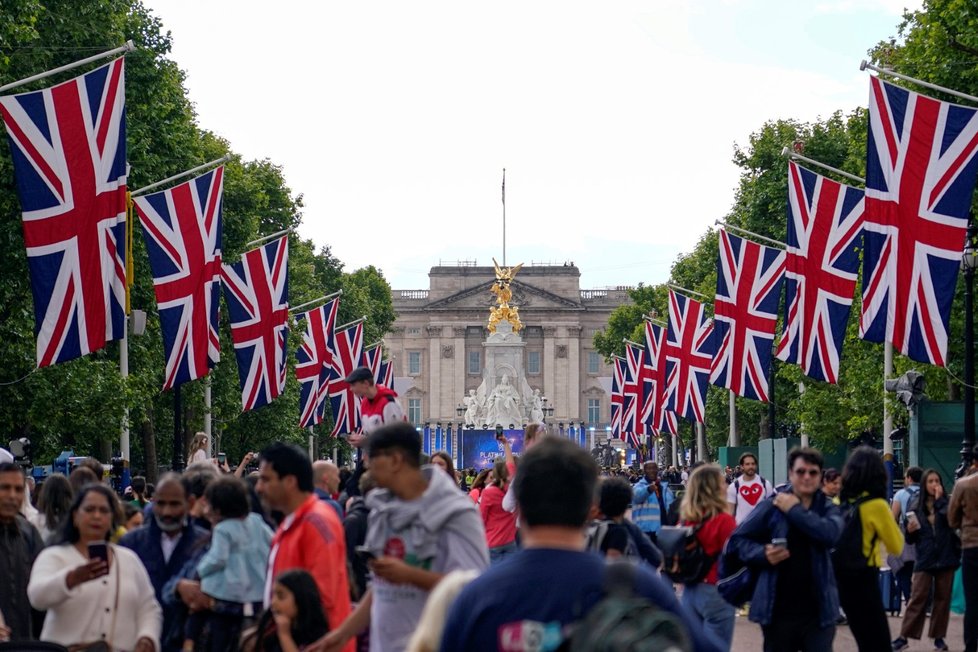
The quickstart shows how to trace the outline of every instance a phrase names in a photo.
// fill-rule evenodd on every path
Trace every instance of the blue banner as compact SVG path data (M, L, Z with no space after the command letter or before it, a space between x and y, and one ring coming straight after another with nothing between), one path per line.
M496 457L501 457L505 454L502 444L495 439L495 430L485 430L466 429L459 430L462 468L472 468L478 471L491 467ZM505 430L505 434L511 445L513 453L517 455L523 451L523 430Z

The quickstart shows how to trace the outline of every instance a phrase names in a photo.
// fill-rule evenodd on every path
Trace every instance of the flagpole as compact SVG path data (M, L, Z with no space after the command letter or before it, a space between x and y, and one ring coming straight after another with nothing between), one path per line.
M294 307L290 308L289 312L293 313L306 307L317 303L321 301L327 301L343 294L343 290L342 289L329 295L325 295L313 300L304 303Z
M704 302L712 305L714 298L709 296L671 283L666 283L667 287L675 291L683 294L692 295L704 299Z
M363 317L340 326L335 327L335 330L342 330L358 324L363 322L367 320L367 316L363 316Z
M736 394L732 391L728 390L729 429L728 441L728 445L732 447L736 447L740 446L740 439L737 425Z
M762 240L774 246L785 249L787 248L786 243L766 237L748 230L727 224L720 220L716 220L714 224L722 227L723 229L746 236Z
M627 344L631 345L635 347L642 348L645 346L643 345L635 342L627 339L628 338L623 338L622 341Z
M503 266L506 267L506 218L505 195L505 168L503 168L502 192L503 226Z
M137 196L175 180L191 175L199 171L221 164L231 159L230 155L226 155L220 158L198 166L186 171L174 175L157 182L153 183L131 192L131 196Z
M865 184L865 179L828 165L792 151L787 147L783 147L782 151L782 155L790 159L796 159L822 168L847 178L858 183Z
M665 322L651 317L646 316L644 319L646 321L661 327L666 327L669 325Z
M383 341L379 341L379 342L374 343L367 346L363 348L363 351L368 351L373 349L382 345Z
M888 406L887 393L884 388L883 407L883 450L884 454L893 454L893 443L889 436L893 429L893 416ZM892 377L894 372L893 365L893 356L894 348L892 342L886 341L884 344L884 382Z
M135 50L135 46L132 40L128 40L124 45L108 51L88 57L84 59L62 66L13 82L0 86L0 93L25 85L29 83L55 75L59 73L74 69L95 61Z
M920 80L897 72L887 68L880 68L868 63L866 60L861 60L860 67L860 71L871 70L877 72L878 74L885 75L941 92L978 104L978 97L970 95L941 86Z
M251 247L266 242L275 238L286 234L290 234L294 229L292 228L288 228L272 234L258 238L247 243L245 247Z

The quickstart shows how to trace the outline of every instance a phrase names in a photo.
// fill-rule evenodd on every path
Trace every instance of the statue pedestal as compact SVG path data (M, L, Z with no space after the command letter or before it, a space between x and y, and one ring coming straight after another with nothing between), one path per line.
M483 372L483 382L476 394L486 400L486 422L491 428L499 424L508 428L511 424L518 428L528 421L528 411L532 405L533 392L526 380L523 364L523 350L526 345L519 334L512 331L512 326L508 321L498 323L496 332L491 334L483 344L485 351L485 362ZM519 398L517 408L500 413L491 409L491 399L504 378L513 387Z

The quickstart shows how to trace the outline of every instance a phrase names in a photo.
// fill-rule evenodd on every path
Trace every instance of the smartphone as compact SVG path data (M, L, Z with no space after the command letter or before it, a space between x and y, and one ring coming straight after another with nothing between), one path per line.
M217 457L218 459L218 463L222 465L226 463L226 453L222 452L219 452Z
M103 541L101 542L90 542L88 545L89 560L92 561L100 559L108 563L108 543Z
M497 425L495 428L495 438L500 441L505 439L505 434L503 426Z
M914 511L910 511L906 513L906 519L908 523L913 522L919 525L919 522L916 514Z
M368 561L376 559L376 555L371 549L366 546L357 546L355 549L356 553Z
M788 542L786 538L773 538L771 541L771 545L778 547L787 548Z

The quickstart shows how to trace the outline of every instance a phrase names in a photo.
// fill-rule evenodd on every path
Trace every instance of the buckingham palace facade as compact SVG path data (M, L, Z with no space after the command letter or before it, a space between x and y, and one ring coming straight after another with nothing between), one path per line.
M428 289L393 290L393 304L398 316L383 343L394 362L395 386L411 423L456 423L463 396L479 387L482 379L489 312L496 299L489 291L496 277L493 267L463 263L431 267ZM522 322L523 366L527 383L546 397L554 415L546 420L552 423L584 423L601 427L610 420L610 378L613 371L593 345L594 334L605 328L612 310L631 301L625 287L601 289L580 289L580 270L573 264L524 266L512 282L512 305L518 306Z

